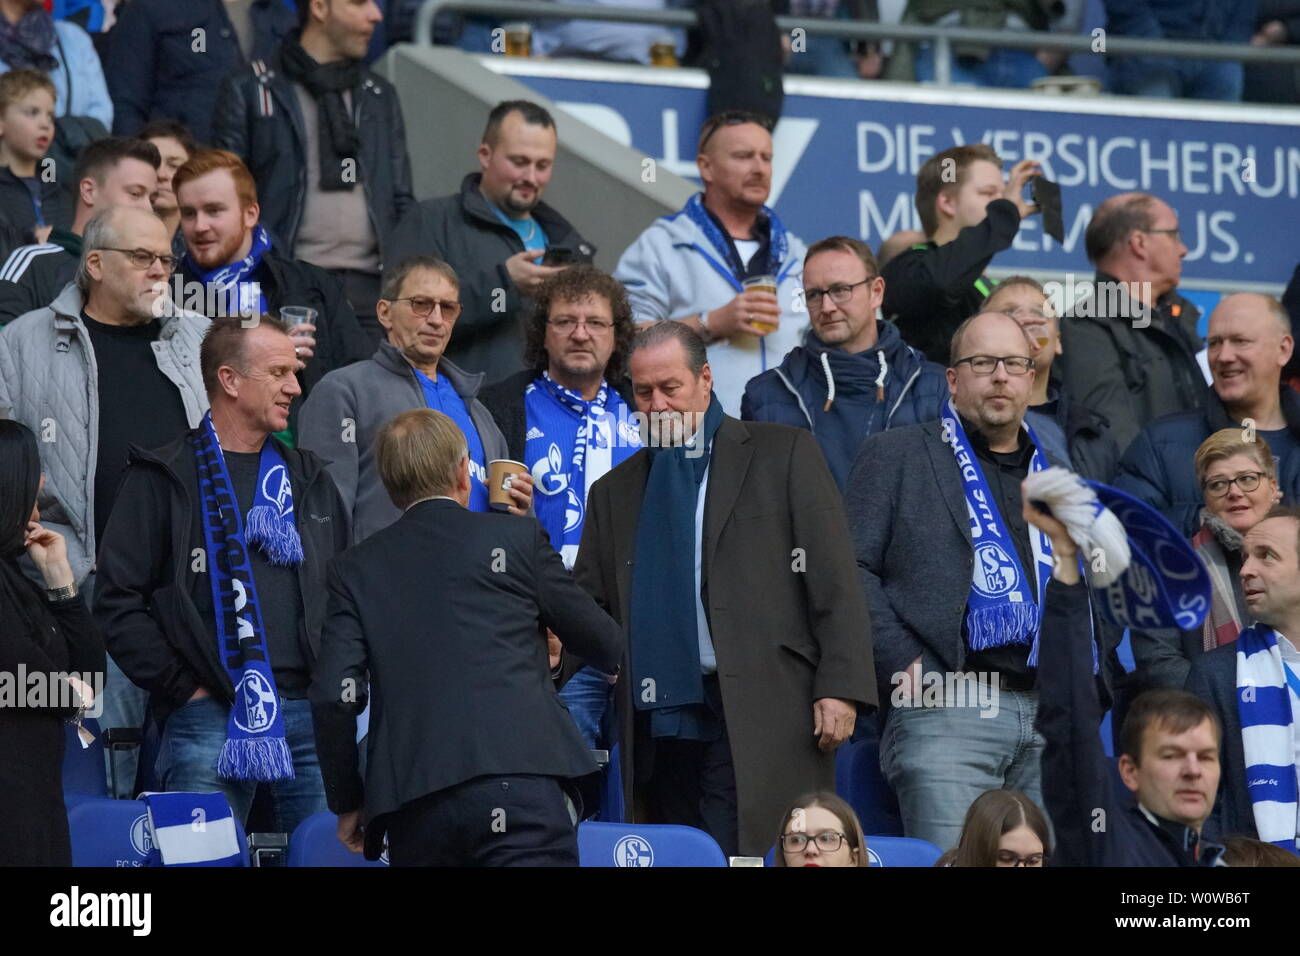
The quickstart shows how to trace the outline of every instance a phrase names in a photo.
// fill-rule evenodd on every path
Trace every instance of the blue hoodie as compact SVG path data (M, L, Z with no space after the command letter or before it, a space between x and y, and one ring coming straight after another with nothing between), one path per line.
M888 429L936 419L948 394L944 369L904 342L894 324L877 321L878 339L874 347L854 355L825 345L809 330L802 345L790 350L779 366L751 378L745 388L741 409L741 419L791 425L811 431L821 447L838 486L843 492L854 460L863 439Z

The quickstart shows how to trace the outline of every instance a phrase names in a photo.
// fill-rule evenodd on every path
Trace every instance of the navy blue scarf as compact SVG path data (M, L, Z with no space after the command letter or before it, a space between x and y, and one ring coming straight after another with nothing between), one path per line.
M694 579L695 519L698 491L709 462L712 440L723 418L722 406L714 395L692 446L648 448L651 461L635 538L629 632L634 706L651 712L651 735L700 740L704 717L699 706L704 703Z
M210 412L205 415L192 442L196 455L201 515L216 622L218 654L236 691L229 715L227 737L216 764L217 775L231 779L270 781L294 779L293 759L285 737L285 724L274 679L248 547L258 545L274 565L296 565L303 561L302 543L294 521L291 487L287 468L273 440L268 438L262 447L255 498L246 522L242 518Z
M771 275L779 278L780 266L789 250L789 241L787 231L773 210L764 205L760 214L767 219L770 229L770 239L768 247L768 261L764 263L751 263L751 268L747 270L729 236L722 231L703 205L701 193L697 193L686 203L685 213L701 230L730 270L738 288L743 280L750 275Z
M233 263L210 270L203 269L196 264L188 249L185 255L187 268L206 286L212 286L223 295L222 304L218 311L219 315L229 316L234 315L263 314L268 311L267 301L257 282L251 280L264 255L271 247L271 240L266 230L259 223L253 231L253 240L248 255Z

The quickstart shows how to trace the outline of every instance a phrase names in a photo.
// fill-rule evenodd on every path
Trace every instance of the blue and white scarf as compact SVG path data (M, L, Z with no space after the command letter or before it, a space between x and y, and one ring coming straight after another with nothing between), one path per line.
M1275 632L1265 625L1256 624L1243 630L1237 640L1237 698L1248 792L1259 839L1296 852L1300 798L1293 745L1294 717L1291 698L1292 686L1300 683L1283 661ZM1293 687L1300 695L1300 686Z
M216 763L216 773L223 778L266 781L294 779L293 759L285 738L285 726L271 664L248 547L258 546L273 565L299 565L305 556L295 522L291 485L286 465L274 442L268 438L261 451L255 499L246 521L241 516L220 443L208 411L193 440L197 463L200 508L216 622L219 656L236 691L228 719L227 738Z
M770 229L768 262L760 264L761 268L748 270L740 260L734 244L718 226L703 205L701 192L690 197L684 209L687 215L699 228L731 271L737 290L748 274L779 276L780 267L790 249L787 231L776 213L767 206L763 206L760 215L767 218Z
M220 792L204 793L169 792L165 793L146 793L141 796L147 808L150 847L146 866L235 867L243 865L242 852L233 814L226 796Z
M557 383L545 371L527 387L524 398L527 427L525 458L533 475L535 491L535 514L569 569L576 559L584 520L587 491L594 482L642 447L639 432L629 421L628 407L616 390L603 381L595 399L586 402L580 394Z
M1011 644L1030 644L1028 666L1037 667L1042 602L1053 568L1049 538L1032 525L1028 530L1035 563L1035 581L1030 583L1020 561L1014 541L991 492L950 398L945 404L941 416L943 438L951 447L958 463L970 519L974 558L971 590L967 602L966 622L969 646L973 652ZM1031 428L1023 425L1035 449L1028 468L1032 474L1047 468L1046 456Z
M268 310L267 301L258 283L249 279L260 264L263 256L271 247L271 240L266 230L259 224L253 230L253 239L249 254L236 262L210 270L201 269L186 250L186 266L205 286L215 288L221 295L221 307L217 313L221 315L265 314Z

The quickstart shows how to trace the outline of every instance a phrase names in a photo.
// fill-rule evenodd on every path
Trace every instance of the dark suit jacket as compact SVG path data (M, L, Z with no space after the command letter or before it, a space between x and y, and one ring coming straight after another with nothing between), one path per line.
M540 624L552 628L568 649L608 673L617 667L624 647L620 628L574 583L535 519L470 512L451 500L436 499L416 504L397 521L333 560L328 569L328 605L317 670L310 694L319 757L329 808L337 814L365 807L367 857L378 857L387 814L418 798L488 774L532 774L574 779L596 771L595 763L553 686ZM355 718L371 700L365 783L359 778Z
M1233 643L1216 648L1212 651L1193 653L1186 688L1212 706L1219 718L1223 736L1220 751L1220 784L1213 811L1204 828L1206 835L1216 840L1237 834L1257 838L1253 810L1246 783L1246 770L1236 686L1237 668L1236 658L1237 646Z
M713 642L736 779L740 853L761 856L770 848L781 811L803 791L834 787L834 754L820 752L813 734L813 702L832 696L858 702L860 719L877 704L873 683L870 622L853 569L852 552L839 493L815 439L805 430L775 424L743 422L725 415L713 441L705 495L702 594ZM626 624L629 620L635 538L649 467L649 453L642 450L608 473L590 488L581 544L574 571L578 582L612 615ZM630 678L617 682L624 793L633 794L633 732Z
M889 698L892 675L903 671L920 655L925 671L960 671L968 651L961 634L971 585L974 555L968 511L956 460L950 447L942 439L942 424L938 420L876 434L864 441L846 487L846 510L855 542L857 562L872 619L876 668L881 697ZM1117 642L1113 627L1098 627L1097 635L1103 660ZM1103 679L1103 706L1109 706L1109 691Z

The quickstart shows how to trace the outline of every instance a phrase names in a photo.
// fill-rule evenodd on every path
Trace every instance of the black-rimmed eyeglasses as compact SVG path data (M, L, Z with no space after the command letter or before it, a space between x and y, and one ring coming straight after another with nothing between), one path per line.
M979 376L985 376L992 375L1000 362L1004 367L1008 375L1017 376L1023 376L1033 369L1035 364L1033 358L1024 356L1006 356L976 355L964 358L953 363L954 368L964 364L969 364L973 373Z

